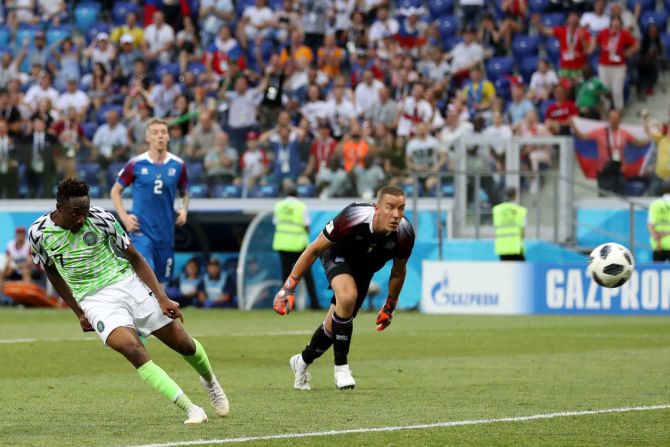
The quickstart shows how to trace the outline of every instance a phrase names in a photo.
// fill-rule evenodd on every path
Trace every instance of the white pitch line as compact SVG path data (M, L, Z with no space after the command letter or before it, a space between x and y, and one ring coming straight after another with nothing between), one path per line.
M62 338L18 338L0 339L0 344L17 344L43 342L78 342L99 341L99 338L95 337L66 337ZM305 330L295 330L293 331L276 331L257 333L245 333L223 334L190 334L195 337L219 336L232 337L260 337L304 335L308 335L313 333L313 331Z
M168 447L191 446L214 444L224 444L283 439L290 439L314 437L335 436L351 434L400 431L401 430L414 430L455 427L506 422L523 422L527 421L602 414L660 410L670 409L670 403L660 405L628 407L593 410L558 412L525 416L455 421L416 425L350 429L325 431L321 432L291 433L281 434L218 439L186 441L179 441L160 444L149 444L133 446L131 447Z

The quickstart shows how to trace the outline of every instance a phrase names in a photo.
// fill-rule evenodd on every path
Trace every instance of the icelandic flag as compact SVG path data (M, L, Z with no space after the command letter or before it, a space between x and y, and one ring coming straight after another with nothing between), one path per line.
M654 151L655 145L651 141L647 146L640 147L629 144L625 146L622 163L623 165L623 171L626 178L632 178L642 176L645 169L646 165ZM596 179L598 170L598 152L595 140L584 140L574 137L576 156L580 166L586 178ZM608 125L608 121L599 121L575 117L573 119L576 127L581 133L588 134L599 129L605 129ZM647 140L648 138L642 126L637 125L621 124L620 127L628 132L637 139L642 140Z

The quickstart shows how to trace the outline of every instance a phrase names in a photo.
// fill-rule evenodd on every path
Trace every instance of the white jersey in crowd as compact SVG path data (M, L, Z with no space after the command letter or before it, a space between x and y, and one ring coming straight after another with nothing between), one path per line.
M423 139L416 137L409 140L406 149L406 156L411 159L414 164L430 168L434 166L438 163L438 152L439 154L441 144L437 139L429 135Z
M27 239L26 239L21 247L17 246L16 241L14 240L9 241L6 248L6 253L11 259L14 267L18 266L25 263L30 257L30 245Z
M402 103L400 111L400 117L397 128L397 136L408 137L413 133L416 124L422 122L427 124L431 123L433 116L433 109L429 102L423 99L421 99L417 102L414 96L409 96Z

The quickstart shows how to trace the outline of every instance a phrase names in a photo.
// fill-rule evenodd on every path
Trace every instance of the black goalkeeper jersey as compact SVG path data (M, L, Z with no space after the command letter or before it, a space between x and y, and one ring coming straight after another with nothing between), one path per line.
M406 217L402 218L396 230L386 234L377 234L372 231L372 222L375 211L374 204L370 203L353 203L345 208L331 221L323 228L323 235L330 241L334 243L326 254L331 259L338 263L338 258L362 270L373 273L379 270L391 259L407 259L411 254L414 243L414 233L412 225Z

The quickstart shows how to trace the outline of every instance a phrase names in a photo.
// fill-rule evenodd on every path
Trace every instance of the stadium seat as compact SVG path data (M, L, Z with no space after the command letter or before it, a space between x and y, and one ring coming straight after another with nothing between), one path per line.
M20 25L16 33L15 44L16 48L19 49L22 47L24 40L29 40L29 46L31 49L34 45L34 41L36 32L41 30L41 28L37 26L31 25Z
M96 163L79 163L77 166L77 175L85 180L90 185L99 185L99 181L98 174L100 170L100 166Z
M434 19L445 16L452 15L454 10L454 4L453 0L428 0L428 6L430 13L431 17Z
M525 84L528 85L533 73L537 70L537 66L539 62L539 57L535 56L528 56L523 58L520 67L520 73L523 78Z
M188 186L188 193L190 197L195 198L208 198L208 186L205 184L196 183Z
M107 112L111 110L115 110L120 118L123 117L123 107L117 104L104 104L99 110L96 116L97 120L98 120L98 124L102 124L106 122L106 116Z
M640 25L643 31L651 24L656 24L660 32L667 31L667 12L663 11L646 11L641 14Z
M529 56L537 56L540 42L539 36L529 36L518 34L513 38L512 50L515 60L519 63L525 58Z
M257 185L253 187L249 195L252 198L277 198L279 195L279 187L274 184L267 184L265 185Z
M528 5L530 13L542 13L546 12L549 8L550 4L549 0L529 0Z
M487 76L490 81L495 82L499 78L505 75L513 74L513 68L514 62L511 57L492 57L487 61L486 68Z
M436 21L437 26L441 36L444 39L457 35L459 30L459 21L457 17L450 15L439 17Z
M453 197L454 195L454 188L453 183L447 182L448 183L443 183L441 189L441 196L444 197ZM437 187L433 187L428 193L429 197L436 197L437 193Z
M9 45L10 43L11 32L10 31L6 26L0 26L0 45L1 47L5 47Z
M178 63L170 63L166 64L160 64L156 66L155 73L156 80L160 80L165 73L171 73L176 81L178 80L180 72L180 67Z
M211 192L211 196L217 198L242 198L242 190L239 186L231 184L220 184L214 186Z
M98 125L98 123L90 122L85 122L81 124L85 135L89 140L92 139L94 134L97 129Z
M510 79L503 77L499 77L494 83L496 91L496 95L501 98L506 102L511 101L511 84Z
M407 8L418 8L423 6L423 0L398 0L396 3L396 9Z
M275 11L281 10L283 7L284 0L269 0L268 3L268 7Z
M91 198L98 199L102 198L103 196L102 188L98 185L90 185L89 183L89 195Z
M72 33L71 27L67 25L63 25L59 26L53 26L49 28L46 32L46 39L47 45L51 45L67 37L70 37Z
M199 76L206 71L206 67L203 63L199 62L191 62L187 67L187 72L191 72L197 76Z
M204 170L203 164L198 162L191 163L186 163L189 182L197 183Z
M453 36L446 39L445 38L444 45L444 49L445 51L449 51L453 49L457 44L463 42L463 38L459 36Z
M138 5L134 3L130 2L118 2L114 4L112 11L112 18L115 25L120 25L125 23L126 17L129 12L139 13L140 9Z
M663 46L666 60L670 60L670 33L666 32L662 32L660 36L661 41Z
M255 0L239 0L236 2L236 9L238 17L241 16L245 8L249 6L253 6L255 4Z
M656 4L656 0L627 0L627 9L634 13L634 9L637 3L640 3L641 7L641 12L652 11L655 9Z
M114 162L108 166L107 171L107 180L110 187L114 184L119 173L125 166L125 162Z
M541 20L542 24L546 27L551 28L563 25L566 19L566 14L562 13L550 13L546 14L541 14Z
M75 7L74 14L75 25L79 30L86 31L96 22L97 22L100 14L101 8L100 4L92 2L82 2Z
M412 183L403 183L399 185L398 186L406 193L404 194L408 197L413 197L415 188L415 185ZM424 192L424 190L423 186L420 182L418 185L418 195L419 197L423 196Z
M297 185L297 196L301 198L310 198L315 197L315 191L316 193L314 186L310 184L299 184L301 185Z
M644 182L637 180L632 180L624 182L624 195L629 196L643 196L645 192L646 188L646 184Z
M560 41L556 38L552 37L545 40L544 45L545 50L548 58L553 65L555 69L559 69L558 68L560 61Z

